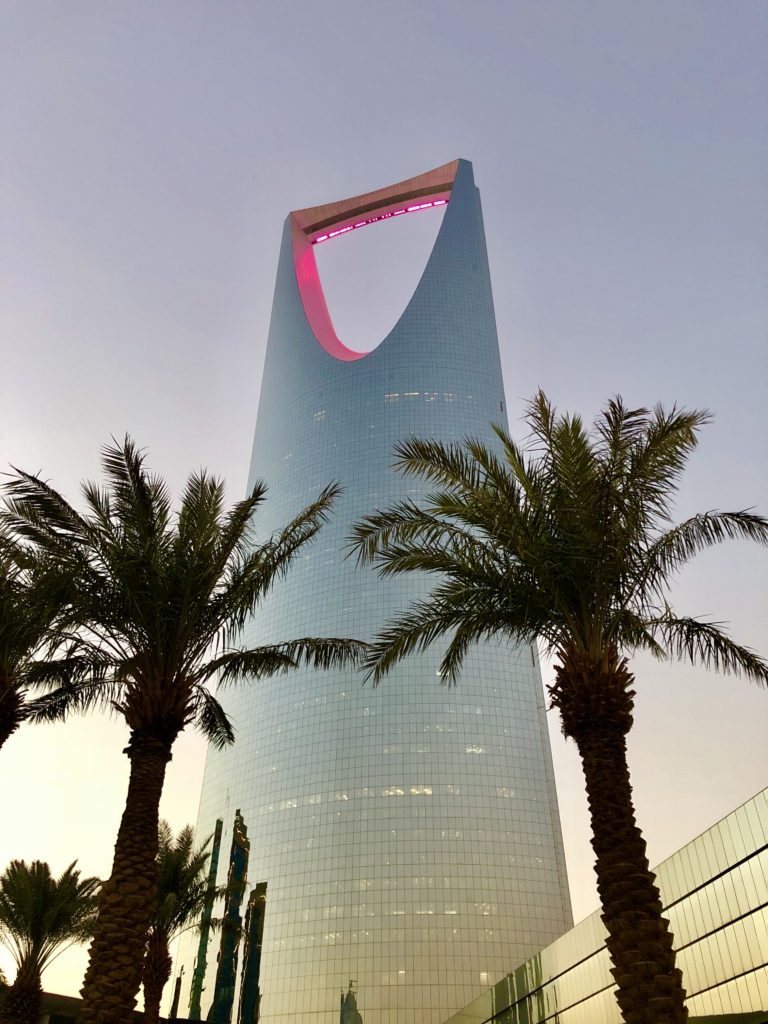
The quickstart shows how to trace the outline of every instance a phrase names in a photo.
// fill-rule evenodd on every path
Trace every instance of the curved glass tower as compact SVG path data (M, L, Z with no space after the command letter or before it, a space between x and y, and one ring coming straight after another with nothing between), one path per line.
M198 828L204 836L224 817L224 851L235 810L240 808L250 839L249 887L267 883L260 975L260 1020L268 1024L338 1024L341 994L351 991L364 1024L438 1024L572 925L539 668L533 648L482 645L469 656L458 687L446 689L437 674L439 651L407 660L376 690L352 672L300 672L222 694L239 736L233 749L208 754ZM460 160L378 192L288 215L283 235L249 481L263 477L271 488L258 526L266 532L285 523L333 479L345 488L334 515L289 578L275 589L248 630L254 643L311 635L367 637L418 593L423 581L384 581L344 557L351 522L406 495L418 500L419 488L391 471L393 443L409 434L448 441L472 434L491 441L490 422L506 422L504 396L480 201L469 162ZM312 249L345 231L432 205L446 206L443 222L421 280L399 321L377 349L363 357L338 340L325 303ZM215 953L211 950L203 1016L211 999Z

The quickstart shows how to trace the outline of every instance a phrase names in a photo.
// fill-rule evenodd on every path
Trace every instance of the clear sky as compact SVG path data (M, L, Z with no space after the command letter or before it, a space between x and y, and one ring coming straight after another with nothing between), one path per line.
M712 508L767 507L768 164L768 4L738 0L515 0L511 3L457 0L302 0L269 4L255 0L5 0L0 10L0 462L40 471L73 499L80 478L97 476L99 446L112 435L133 434L177 490L189 470L204 465L226 478L233 501L244 493L282 221L289 210L372 190L460 156L472 160L482 194L511 425L517 431L524 401L541 385L559 405L592 416L614 392L634 404L673 401L714 411L680 496L679 515ZM629 749L638 813L655 863L768 783L768 696L744 681L637 660L638 711ZM1 752L0 866L13 857L47 859L57 872L77 857L84 872L106 876L127 782L126 731L113 722L92 720L21 730ZM439 213L427 212L369 228L319 248L320 264L341 337L353 347L371 347L389 330L414 288L439 223ZM765 551L735 545L703 558L685 574L674 595L681 611L729 621L736 638L768 653ZM553 720L551 726L575 915L581 917L596 907L581 770ZM170 767L162 810L176 828L195 820L204 753L200 740L184 736ZM84 955L67 954L45 976L47 988L75 993Z

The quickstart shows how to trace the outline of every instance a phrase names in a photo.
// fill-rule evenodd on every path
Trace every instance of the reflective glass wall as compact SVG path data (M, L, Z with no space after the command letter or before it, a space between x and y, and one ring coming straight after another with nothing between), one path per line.
M762 1024L768 1020L768 790L763 791L660 865L656 874L688 995L687 1004L691 1021L706 1020L708 1024ZM604 946L605 930L596 912L458 1013L445 1024L544 1024L620 1024L621 1018L614 996L608 953Z
M267 882L261 967L261 1020L273 1024L338 1024L341 992L353 985L363 1024L437 1024L572 924L537 651L492 644L472 652L458 686L446 689L437 674L439 652L409 659L375 690L353 672L299 672L221 695L239 733L233 749L208 755L198 828L200 836L212 833L217 816L225 818L224 852L234 811L240 807L251 841L249 883ZM491 440L490 422L507 422L481 209L470 163L461 160L435 246L412 300L388 337L367 357L345 363L328 354L312 335L299 295L292 257L290 217L283 239L251 466L251 482L264 477L270 489L260 524L265 533L289 520L332 479L345 487L332 521L266 602L246 637L256 643L308 635L370 637L382 623L421 592L422 582L384 581L345 558L350 524L364 513L406 496L418 501L421 487L396 475L391 468L393 443L411 435L452 441L470 434ZM194 940L185 946L185 978L191 977ZM211 997L213 981L209 971L202 1015Z

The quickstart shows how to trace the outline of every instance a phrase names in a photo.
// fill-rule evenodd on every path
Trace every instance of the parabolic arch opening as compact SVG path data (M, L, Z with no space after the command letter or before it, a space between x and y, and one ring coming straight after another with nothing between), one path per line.
M333 323L322 286L315 256L315 247L367 226L404 215L437 208L442 209L448 204L459 163L455 160L417 176L372 192L331 203L292 212L290 216L294 265L299 292L307 321L317 341L328 354L341 361L352 361L365 357L369 352L355 351L340 340Z

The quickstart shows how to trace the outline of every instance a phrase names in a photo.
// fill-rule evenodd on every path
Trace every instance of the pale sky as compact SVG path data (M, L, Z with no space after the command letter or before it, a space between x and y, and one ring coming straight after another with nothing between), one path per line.
M226 478L232 501L244 492L282 224L288 211L378 188L460 156L472 160L483 203L511 426L519 434L522 404L539 385L560 405L591 417L614 392L636 405L675 401L714 412L680 494L679 515L707 509L767 508L768 164L768 4L726 0L515 0L511 3L452 0L294 0L290 3L225 0L5 0L0 7L0 462L40 471L74 500L80 478L97 476L99 446L130 431L177 490L190 470L203 465ZM637 716L629 750L638 814L655 864L768 783L768 695L744 681L637 660ZM84 872L106 876L127 785L126 732L117 722L90 720L20 730L1 752L0 868L13 857L46 859L57 873L76 857ZM427 212L363 230L319 248L320 266L341 337L353 347L371 347L389 331L414 289L439 223L439 214ZM734 637L768 654L767 552L735 544L698 560L673 593L680 611L729 621ZM596 908L581 768L550 721L575 917ZM176 828L195 820L205 748L194 736L184 736L169 770L162 812ZM85 954L71 952L44 975L47 989L77 993Z

